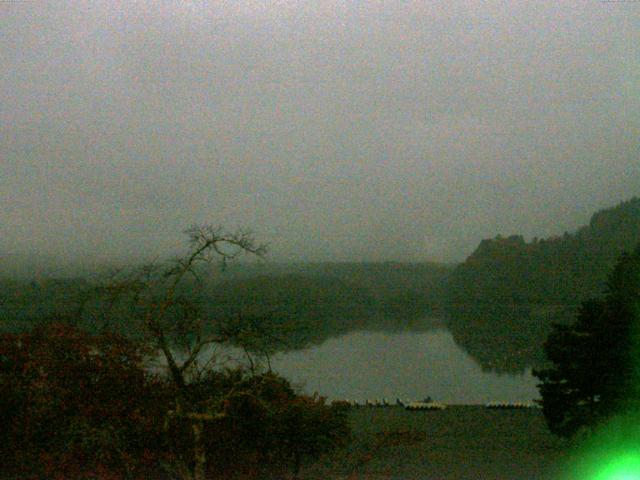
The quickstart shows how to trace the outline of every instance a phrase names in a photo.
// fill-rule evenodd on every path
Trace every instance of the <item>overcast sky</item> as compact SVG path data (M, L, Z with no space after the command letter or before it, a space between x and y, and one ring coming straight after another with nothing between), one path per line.
M252 228L259 239L269 242L273 260L463 260L483 238L520 233L527 237L560 234L588 222L590 213L640 194L640 2L629 1L365 1L349 0L75 1L0 0L0 254L39 253L68 258L136 257L167 253L183 244L182 229L200 222Z

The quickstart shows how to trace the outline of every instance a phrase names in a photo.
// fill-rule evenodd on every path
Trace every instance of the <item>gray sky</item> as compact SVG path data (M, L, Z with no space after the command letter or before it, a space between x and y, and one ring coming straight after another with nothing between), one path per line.
M0 1L0 253L38 253L72 257L107 258L160 254L181 246L183 229L196 221L252 228L260 239L271 242L271 259L336 260L462 260L483 238L522 232L526 237L559 234L587 222L592 212L640 193L640 4L636 1L385 1L294 0L140 1L97 0L89 2Z

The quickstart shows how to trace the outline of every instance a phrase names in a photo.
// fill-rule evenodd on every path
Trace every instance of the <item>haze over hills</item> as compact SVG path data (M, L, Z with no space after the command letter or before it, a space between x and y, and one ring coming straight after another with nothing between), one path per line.
M552 323L571 319L582 299L602 293L607 274L621 251L632 249L640 240L640 197L632 199L593 214L590 222L573 233L527 242L519 235L483 240L464 262L456 266L431 263L275 263L269 262L231 263L223 273L217 265L206 272L204 289L198 300L216 318L231 318L240 314L264 318L286 318L289 341L281 344L282 348L296 348L356 329L395 331L407 328L428 329L441 324L436 320L425 323L424 318L444 318L456 341L486 369L515 373L543 363L542 346ZM26 328L32 323L59 313L73 313L93 284L106 271L57 266L52 262L39 264L37 258L31 258L28 263L3 269L0 311L8 328Z
M272 259L303 261L463 260L481 239L503 231L544 236L585 223L584 215L639 192L640 84L636 79L640 42L636 4L631 2L565 1L347 2L343 0L300 2L279 0L197 1L123 2L92 0L90 9L82 2L0 1L3 74L0 78L0 199L0 252L19 254L47 253L66 259L135 259L176 251L185 239L180 232L192 222L247 226L271 246Z

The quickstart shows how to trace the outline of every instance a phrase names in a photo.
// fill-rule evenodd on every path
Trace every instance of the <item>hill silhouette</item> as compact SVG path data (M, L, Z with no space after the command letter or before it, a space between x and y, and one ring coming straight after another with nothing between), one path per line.
M520 235L483 240L466 261L456 267L448 278L445 301L449 326L456 341L486 369L508 372L522 371L531 366L541 366L544 362L542 346L553 322L565 322L571 319L582 300L602 293L609 272L622 252L631 251L640 240L640 199L635 197L614 207L595 213L588 224L575 232L545 239L534 239L528 242Z

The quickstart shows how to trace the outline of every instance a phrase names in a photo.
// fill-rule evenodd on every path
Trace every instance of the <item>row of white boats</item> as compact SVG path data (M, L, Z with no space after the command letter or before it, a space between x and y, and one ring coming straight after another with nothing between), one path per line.
M382 399L367 400L360 402L355 400L347 399L335 402L347 405L351 407L385 407L398 406L408 410L416 411L421 410L443 410L447 408L446 404L435 402L428 398L421 401L406 401L398 398L395 402L391 402L384 398ZM520 409L539 408L538 404L531 402L489 402L483 406L489 409Z

